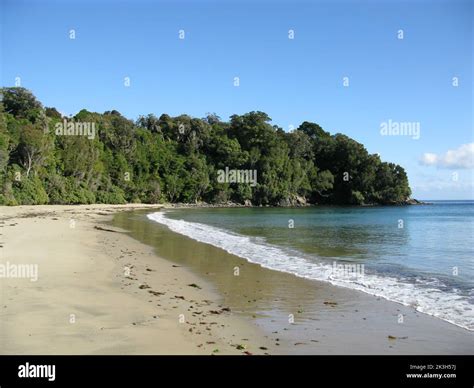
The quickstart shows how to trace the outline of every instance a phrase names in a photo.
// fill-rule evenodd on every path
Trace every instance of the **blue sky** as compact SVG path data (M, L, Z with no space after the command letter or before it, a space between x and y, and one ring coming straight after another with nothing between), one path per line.
M423 1L181 1L52 1L0 0L2 53L1 85L14 86L16 77L47 106L54 106L63 113L74 114L82 108L100 112L115 109L132 119L147 113L178 115L184 113L199 117L213 111L226 120L231 114L259 110L267 112L275 124L288 130L304 121L314 121L332 133L344 133L363 143L371 153L380 153L382 159L399 163L407 170L414 196L423 199L474 199L473 144L473 5L469 0ZM396 123L419 123L421 136L417 140L410 136L381 136L381 124L389 120ZM130 87L124 85L124 77L130 77ZM239 77L240 85L234 87L234 77ZM184 30L185 38L179 39L179 30ZM294 30L294 39L289 39L289 30ZM458 86L453 86L453 76L458 78ZM349 85L343 86L344 77L348 77ZM76 39L69 39L72 28Z

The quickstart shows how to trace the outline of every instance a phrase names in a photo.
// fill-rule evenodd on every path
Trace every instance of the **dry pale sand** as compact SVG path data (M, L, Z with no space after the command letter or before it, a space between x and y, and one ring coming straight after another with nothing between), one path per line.
M38 264L38 280L6 277L0 279L0 354L241 354L249 350L242 340L252 344L252 354L262 354L272 346L256 328L227 311L221 303L221 299L211 286L186 269L156 256L151 248L122 233L95 229L96 225L108 229L115 229L102 224L115 212L127 209L148 207L141 205L114 206L110 205L92 205L88 206L36 206L0 207L0 264ZM189 284L197 284L199 288L194 287Z

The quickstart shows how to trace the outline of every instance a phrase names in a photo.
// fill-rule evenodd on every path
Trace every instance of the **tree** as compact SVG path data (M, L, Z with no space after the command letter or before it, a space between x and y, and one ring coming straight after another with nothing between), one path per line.
M27 124L23 126L20 138L20 142L18 149L22 166L25 168L27 178L31 172L37 172L37 169L43 165L50 155L53 145L51 139L48 134L45 134L44 131L33 124Z
M2 88L1 93L3 96L3 103L5 112L9 113L18 118L28 119L34 123L41 110L42 112L42 105L30 91L21 87L9 87L7 88Z
M0 204L78 203L175 202L195 202L203 200L214 203L232 201L243 204L249 200L256 205L291 205L300 202L361 205L369 203L395 204L404 202L411 194L405 169L395 164L384 162L376 155L369 154L363 145L342 134L331 135L317 124L305 121L294 131L287 133L280 127L270 124L271 120L266 113L257 111L231 116L230 121L223 121L215 114L208 114L203 120L185 115L174 117L165 114L140 116L136 122L127 119L115 110L107 111L102 114L83 110L66 120L73 123L94 123L95 136L71 135L56 135L54 127L64 119L54 107L43 108L31 92L22 88L2 88L4 100L0 108ZM218 171L225 169L244 170L257 176L256 184L248 182L222 182L217 179Z

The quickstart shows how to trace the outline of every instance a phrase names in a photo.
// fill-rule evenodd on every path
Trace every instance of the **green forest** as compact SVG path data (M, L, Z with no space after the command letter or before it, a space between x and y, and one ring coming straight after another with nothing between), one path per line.
M304 122L294 131L288 132L272 124L269 115L259 111L231 116L229 121L223 121L215 114L209 114L204 118L194 118L184 114L173 118L163 113L159 118L153 114L141 116L135 121L128 119L115 110L99 113L82 110L73 117L63 117L55 107L45 107L29 90L18 87L1 88L0 121L0 205L122 203L195 203L265 205L288 206L304 204L335 204L339 205L404 204L411 193L406 173L402 167L393 163L381 161L378 155L369 153L362 144L341 133L331 135L316 123ZM218 172L226 169L254 171L257 178L255 184L218 180Z

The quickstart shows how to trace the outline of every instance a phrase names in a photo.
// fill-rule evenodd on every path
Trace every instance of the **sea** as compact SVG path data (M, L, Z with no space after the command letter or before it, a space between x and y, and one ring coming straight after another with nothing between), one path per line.
M200 242L219 248L248 261L273 270L289 273L302 278L330 283L334 285L373 295L402 304L469 330L474 330L474 201L428 201L428 205L355 207L323 206L292 208L255 207L249 208L186 208L165 210L148 214L149 219L167 227L172 231Z

